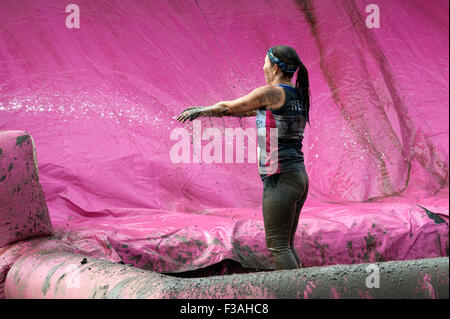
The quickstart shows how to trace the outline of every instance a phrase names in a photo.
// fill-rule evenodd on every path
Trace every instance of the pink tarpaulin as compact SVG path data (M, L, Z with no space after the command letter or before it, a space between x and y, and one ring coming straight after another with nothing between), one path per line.
M237 98L266 83L262 69L267 48L281 44L293 46L309 71L312 100L310 115L311 127L307 124L303 148L310 183L309 194L301 215L295 243L297 252L306 266L448 256L449 174L449 117L448 86L449 4L447 0L421 1L377 0L381 26L372 29L367 26L369 0L278 0L220 1L206 0L98 1L78 0L80 28L68 28L67 1L16 1L0 2L0 130L26 130L35 141L41 186L44 191L57 240L88 256L120 261L160 272L180 272L208 266L226 259L236 260L246 267L268 269L274 266L266 247L262 218L262 185L255 165L246 150L244 162L223 163L194 163L194 145L190 146L190 163L174 163L170 155L177 141L170 137L177 128L193 133L193 123L180 124L175 118L183 109ZM255 128L254 118L200 118L202 132L211 127L219 128L225 149L226 128ZM18 243L0 250L1 261L7 266L16 256ZM201 143L205 147L210 141L206 138Z
M39 182L38 169L36 161L35 150L34 144L31 136L22 131L0 131L0 234L0 248L12 243L30 238L53 235L50 218L42 188Z

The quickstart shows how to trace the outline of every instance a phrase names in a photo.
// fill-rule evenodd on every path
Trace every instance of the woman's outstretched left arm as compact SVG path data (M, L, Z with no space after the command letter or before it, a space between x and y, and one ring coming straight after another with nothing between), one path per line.
M246 114L252 114L252 112L265 106L281 106L284 98L282 90L271 86L266 86L255 89L247 95L231 101L222 101L211 106L201 107L192 107L185 110L178 116L177 120L184 123L187 119L192 121L196 118L200 116L216 117L231 116L246 116Z

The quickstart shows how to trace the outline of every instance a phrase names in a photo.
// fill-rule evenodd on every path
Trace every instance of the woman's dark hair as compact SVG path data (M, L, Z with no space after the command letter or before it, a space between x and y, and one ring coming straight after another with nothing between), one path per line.
M300 101L302 102L305 108L305 113L307 122L311 126L309 122L310 99L309 80L308 72L295 50L291 47L283 45L273 46L272 49L273 53L278 59L287 64L292 65L298 66L297 77L295 85L299 96ZM282 71L284 77L291 79L295 73L289 73ZM274 62L270 61L272 67L274 64Z

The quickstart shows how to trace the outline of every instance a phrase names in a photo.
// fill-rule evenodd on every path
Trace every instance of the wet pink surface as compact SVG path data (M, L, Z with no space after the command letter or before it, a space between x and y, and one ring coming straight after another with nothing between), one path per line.
M52 235L53 230L51 224L47 206L39 180L37 168L34 160L33 141L29 134L23 131L0 131L0 247L32 237L45 236Z
M400 261L376 263L383 278L383 284L374 289L367 286L367 275L366 268L376 264L360 264L258 272L259 273L193 278L178 278L123 265L106 260L96 259L62 250L53 250L42 242L42 251L36 250L30 254L14 262L6 277L4 288L5 298L22 299L52 299L95 298L118 299L154 298L163 299L181 298L186 299L214 299L218 298L237 299L251 298L310 299L340 298L349 299L360 298L365 299L392 298L399 299L448 298L448 258L430 258L408 261Z
M312 100L311 127L307 126L303 148L310 185L308 198L301 215L295 243L297 251L305 266L411 259L448 255L449 162L448 157L448 1L438 0L431 2L380 0L381 28L367 29L365 8L371 1L310 1L190 1L77 1L81 13L79 30L65 28L65 1L42 3L20 0L0 4L0 113L0 130L25 130L31 134L36 145L40 179L58 240L89 256L124 262L155 271L178 272L204 267L228 258L238 261L246 267L271 268L273 263L265 245L262 217L262 186L255 163L234 163L173 164L168 154L176 142L169 139L173 129L183 127L192 132L191 123L181 124L172 118L189 106L204 105L237 98L264 84L263 66L265 53L272 45L285 44L294 47L309 71ZM254 118L202 119L202 128L255 128ZM8 247L0 250L0 256L8 254Z
M20 259L20 258L39 251L46 250L57 252L67 252L80 254L80 251L73 245L68 244L60 240L55 239L51 237L41 237L29 239L15 243L0 249L0 299L4 299L4 286L6 277L13 264Z

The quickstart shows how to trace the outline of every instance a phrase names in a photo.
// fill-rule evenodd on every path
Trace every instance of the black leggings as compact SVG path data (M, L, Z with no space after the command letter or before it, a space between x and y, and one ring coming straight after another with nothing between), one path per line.
M300 213L308 193L309 181L305 168L298 171L274 174L263 180L263 214L267 248L271 253L274 258L276 269L288 269L301 267L301 262L294 248L294 240Z

